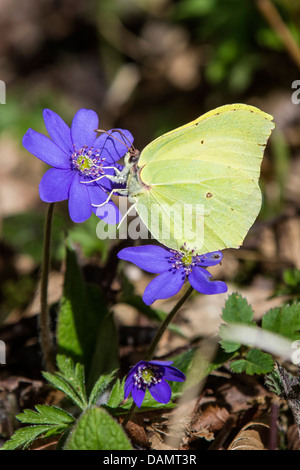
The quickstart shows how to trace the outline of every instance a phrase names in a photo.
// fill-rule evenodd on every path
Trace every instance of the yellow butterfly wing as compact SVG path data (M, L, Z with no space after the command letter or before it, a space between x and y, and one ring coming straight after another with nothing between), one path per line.
M220 107L179 128L167 133L147 145L141 153L138 163L141 181L145 186L131 196L135 199L137 211L154 237L167 246L179 250L185 243L188 248L195 248L198 254L230 247L238 248L242 243L248 231L258 215L261 205L261 193L258 182L263 154L268 138L274 126L271 116L254 107L241 104L234 104Z

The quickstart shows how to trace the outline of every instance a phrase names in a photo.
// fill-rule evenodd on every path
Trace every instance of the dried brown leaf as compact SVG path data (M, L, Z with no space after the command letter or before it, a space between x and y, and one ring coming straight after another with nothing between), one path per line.
M270 428L269 425L262 421L263 422L251 422L244 426L231 443L228 448L228 450L268 450L269 432Z

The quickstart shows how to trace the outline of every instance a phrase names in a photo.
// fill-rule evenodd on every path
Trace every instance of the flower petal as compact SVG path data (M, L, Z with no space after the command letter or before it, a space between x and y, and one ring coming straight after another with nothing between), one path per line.
M216 252L212 252L202 255L198 256L199 260L197 263L197 265L206 267L211 266L217 265L218 264L222 261L223 255L220 251L214 251Z
M132 394L133 401L134 401L136 405L140 408L144 399L145 395L145 390L139 389L137 387L133 387L131 392Z
M28 129L28 130L23 137L22 142L23 146L31 153L44 162L49 165L57 168L66 169L70 168L70 163L69 156L59 147L46 136L37 132L32 129Z
M213 294L223 293L227 291L227 286L224 282L220 281L211 281L212 275L204 269L198 266L195 266L192 271L188 276L188 280L194 289L201 293L210 295Z
M160 299L165 299L171 297L176 294L180 290L183 285L185 278L185 273L183 268L177 270L173 269L163 273L158 276L149 283L144 292L143 298L144 304L148 305L152 304L155 300Z
M111 129L106 133L102 133L96 140L94 144L95 149L100 150L101 157L106 159L107 163L111 163L115 162L119 160L127 153L129 149L132 145L134 139L132 135L128 130L120 129Z
M152 360L147 363L151 364L164 366L168 366L172 364L173 364L174 361L158 361Z
M68 199L69 195L69 190L74 177L73 171L54 168L51 168L44 174L40 182L39 189L40 198L44 201L49 203L61 201Z
M172 263L170 261L170 252L162 247L153 245L146 245L142 246L132 247L122 249L117 256L121 259L132 262L142 269L148 272L153 273L160 273L164 272L168 270L172 267Z
M78 150L86 145L89 148L93 146L97 135L95 131L98 127L99 120L97 115L95 111L82 108L75 115L72 122L71 129L71 135L73 144L76 148Z
M149 387L149 390L152 396L157 402L166 404L170 401L172 392L169 384L163 380L160 380L162 381L158 383Z
M101 186L94 182L83 182L82 184L85 185L88 191L91 203L94 204L101 204L106 201L106 200L108 196ZM80 181L85 181L84 180L81 176Z
M125 380L124 393L124 399L126 399L129 395L132 390L133 386L134 386L134 382L133 377L127 377L126 382Z
M134 382L133 377L136 372L137 372L139 367L144 365L148 363L146 362L142 360L143 361L139 361L136 365L132 367L126 377L125 384L125 389L128 383L132 381Z
M182 382L186 380L186 376L178 369L174 367L166 366L168 367L165 367L164 379L173 381Z
M70 155L73 153L73 148L72 144L70 128L63 120L59 115L49 109L44 109L43 114L45 125L49 135L55 144L65 152Z
M72 183L70 187L69 196L69 211L71 219L76 223L80 223L85 221L91 216L92 212L92 208L88 191L86 184L80 183L80 179L81 179L79 174L75 174Z

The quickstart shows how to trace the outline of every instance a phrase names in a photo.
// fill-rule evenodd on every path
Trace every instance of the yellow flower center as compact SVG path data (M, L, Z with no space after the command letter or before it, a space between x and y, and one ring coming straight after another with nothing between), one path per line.
M181 260L183 264L187 267L191 265L192 261L192 259L193 257L191 252L187 252L182 256Z
M88 170L94 165L93 160L88 157L84 155L83 155L79 157L78 157L77 161L78 169L82 170L80 171Z
M144 382L145 383L150 384L155 376L154 372L153 371L149 369L146 369L142 371L142 378Z

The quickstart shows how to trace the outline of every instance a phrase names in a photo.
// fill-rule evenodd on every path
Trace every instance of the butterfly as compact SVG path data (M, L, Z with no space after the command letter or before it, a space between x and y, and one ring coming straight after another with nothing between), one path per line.
M274 125L272 116L253 106L242 104L232 104L219 107L176 129L166 133L151 142L140 152L131 146L125 157L125 166L123 170L115 169L115 176L106 176L116 183L126 183L126 188L112 190L122 195L127 195L135 208L139 216L154 238L171 249L180 250L184 247L199 254L230 248L239 248L258 215L261 207L262 197L259 185L260 168L265 148Z

